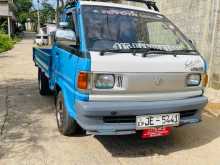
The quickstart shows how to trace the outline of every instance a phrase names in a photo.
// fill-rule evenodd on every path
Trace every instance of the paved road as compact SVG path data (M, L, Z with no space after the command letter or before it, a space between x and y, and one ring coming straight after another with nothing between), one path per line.
M0 141L0 165L9 165L13 164L18 165L72 165L76 164L89 165L97 164L101 165L106 164L128 164L132 165L137 164L144 165L148 164L175 165L220 165L220 118L204 113L204 121L198 125L183 127L173 130L172 134L167 137L142 141L137 135L119 137L119 136L106 137L94 136L83 136L79 135L74 137L64 137L58 133L56 126L52 97L43 97L38 94L37 83L37 71L32 62L32 40L24 40L17 44L14 49L4 54L0 54L0 126L1 130Z

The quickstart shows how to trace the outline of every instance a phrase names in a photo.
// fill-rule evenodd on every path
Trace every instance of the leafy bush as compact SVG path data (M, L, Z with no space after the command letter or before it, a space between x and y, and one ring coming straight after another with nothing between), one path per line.
M2 33L4 32L0 32L0 53L8 50L12 48L13 48L13 46L15 43L15 41L14 41L7 36L9 35Z
M6 33L8 28L7 23L7 19L1 18L0 19L0 33Z

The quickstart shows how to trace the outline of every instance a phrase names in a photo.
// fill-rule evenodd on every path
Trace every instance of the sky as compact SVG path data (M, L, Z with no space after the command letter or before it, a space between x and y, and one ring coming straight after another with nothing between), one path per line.
M56 5L57 0L48 0L49 5L50 3L55 9ZM37 4L37 0L32 0L33 6L36 10L38 6ZM43 0L39 0L41 4L43 1Z

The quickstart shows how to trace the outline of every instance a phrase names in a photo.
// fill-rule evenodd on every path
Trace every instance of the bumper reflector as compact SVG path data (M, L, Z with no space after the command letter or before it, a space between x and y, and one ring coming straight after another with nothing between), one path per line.
M159 128L150 128L143 130L141 137L142 139L146 139L156 137L165 136L169 135L172 129L170 128L172 127L163 127Z

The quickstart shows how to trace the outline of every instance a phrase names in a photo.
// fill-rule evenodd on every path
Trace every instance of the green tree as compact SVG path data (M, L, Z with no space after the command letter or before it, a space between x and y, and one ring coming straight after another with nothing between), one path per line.
M29 17L31 21L32 23L33 21L32 27L33 25L32 29L35 31L37 31L37 25L38 19L37 12L35 9L33 12L32 10L29 14Z
M24 26L26 24L24 23L28 21L27 20L29 17L29 12L32 6L32 0L15 0L15 4L17 8L16 17L17 15L18 21L19 22Z
M29 12L29 10L32 6L32 0L15 0L15 5L17 6L18 10L18 12L22 11L27 12Z
M53 21L55 18L56 12L54 8L53 8L51 4L45 2L43 3L42 4L42 9L40 11L40 23L42 24L49 23L53 22Z

